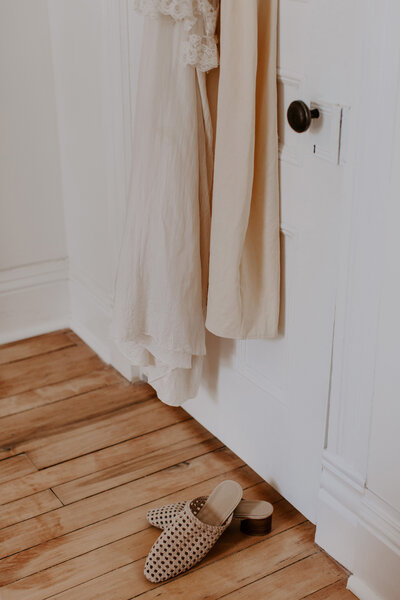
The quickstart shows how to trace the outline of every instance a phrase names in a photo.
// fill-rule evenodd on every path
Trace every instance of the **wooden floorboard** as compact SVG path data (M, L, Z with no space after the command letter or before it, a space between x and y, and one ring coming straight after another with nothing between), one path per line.
M54 332L20 341L3 345L0 348L0 365L13 362L53 351L72 346L77 345L77 337L70 331L64 330Z
M30 357L23 360L0 365L0 398L6 397L47 385L59 382L71 377L81 375L103 366L103 362L88 347L81 345L74 345L51 352Z
M11 396L0 399L0 417L11 415L69 398L73 396L81 394L123 381L122 376L113 369L105 366L104 367L70 379L47 385Z
M325 587L315 592L304 597L302 600L354 600L355 596L346 589L347 578L343 579L334 584Z
M27 475L37 471L37 469L26 455L22 454L20 455L8 458L0 462L0 485L6 483L5 487L9 488L11 484L8 482L11 480L23 478Z
M139 436L146 434L175 423L189 419L188 415L179 409L162 406L157 399L150 399L141 403L133 409L128 407L102 417L97 417L88 422L76 425L38 439L27 440L14 446L12 450L15 453L27 452L34 463L40 469L66 461Z
M172 446L185 442L193 444L193 439L199 442L211 439L212 435L197 423L190 419L102 449L41 470L34 469L34 473L21 477L14 475L12 484L0 484L0 505L51 487L56 487L74 480L78 482L86 476L106 471L111 468L123 469L128 461L135 461L136 465L130 465L139 477L149 474L154 467L152 461L148 460L154 454L163 452ZM0 473L2 464L18 457L14 457L0 462ZM134 474L132 480L136 479Z
M129 407L136 402L141 402L154 396L148 392L142 383L135 387L125 383L119 383L70 397L62 401L31 409L28 414L24 412L2 418L1 422L0 441L1 446L21 445L25 440L28 444L34 439L47 437L58 431L66 431L69 426L76 424L80 426L85 421L89 423L91 418L97 419L121 408Z
M355 597L345 588L347 573L314 544L314 527L278 493L182 409L166 406L156 399L153 389L143 383L129 384L113 369L107 366L71 331L64 330L0 347L0 600L124 600L162 598L253 600L350 600ZM265 499L275 504L272 534L261 538L244 535L236 522L231 526L203 561L188 573L161 585L150 584L142 575L145 558L158 533L145 519L147 510L162 504L210 493L215 485L227 478L234 479L242 485L245 497Z
M62 506L62 502L60 501L52 490L45 490L38 493L4 505L0 506L0 529L16 524L42 514L46 513Z

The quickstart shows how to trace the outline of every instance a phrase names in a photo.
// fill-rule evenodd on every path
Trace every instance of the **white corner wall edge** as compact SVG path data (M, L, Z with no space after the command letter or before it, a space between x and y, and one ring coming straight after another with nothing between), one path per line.
M68 259L63 258L58 260L50 260L0 271L0 321L1 325L0 338L0 344L3 344L69 327Z
M358 577L354 575L351 575L348 580L347 584L347 588L350 591L361 600L381 600L381 598L374 592Z
M127 380L132 381L137 378L137 371L119 351L111 339L110 333L111 329L112 309L111 300L104 291L99 289L85 279L81 278L75 271L70 274L69 288L71 301L71 316L69 325L74 332L108 364L112 364Z
M348 580L348 589L361 600L397 600L400 587L400 514L367 489L358 474L344 465L339 457L332 456L325 452L319 497L319 508L315 541L330 555L353 573Z

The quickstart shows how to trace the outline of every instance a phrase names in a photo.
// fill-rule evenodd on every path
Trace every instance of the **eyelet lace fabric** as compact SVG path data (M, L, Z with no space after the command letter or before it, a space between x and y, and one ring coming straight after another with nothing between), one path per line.
M177 22L181 22L188 33L187 40L183 43L182 52L182 59L185 64L195 67L201 71L206 72L218 66L219 62L217 41L215 34L218 14L219 0L135 0L134 6L137 11L145 16L156 18L161 15L168 16Z

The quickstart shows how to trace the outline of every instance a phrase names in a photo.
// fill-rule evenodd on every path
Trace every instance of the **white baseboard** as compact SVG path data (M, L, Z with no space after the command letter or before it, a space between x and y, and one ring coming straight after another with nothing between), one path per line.
M329 554L354 574L349 578L348 587L360 600L398 600L400 585L400 514L362 485L362 479L358 473L352 471L351 467L345 467L339 459L325 452L323 463L316 535L316 542Z
M0 344L6 343L46 333L69 326L69 316L70 310L68 284L68 259L52 260L0 271Z
M353 477L348 473L344 473L343 469L336 465L333 460L324 453L319 499L316 535L316 542L347 569L354 573L355 534L357 527L360 502L365 489L360 484L357 476Z
M348 580L347 585L347 589L349 589L355 596L361 600L382 600L382 597L377 595L373 590L366 585L364 581L363 581L358 577L354 575L351 575Z
M66 328L70 328L108 364L112 364L129 381L137 378L137 372L115 346L110 337L110 329L112 310L112 299L88 277L73 266L69 268L68 259L47 261L0 271L0 345Z

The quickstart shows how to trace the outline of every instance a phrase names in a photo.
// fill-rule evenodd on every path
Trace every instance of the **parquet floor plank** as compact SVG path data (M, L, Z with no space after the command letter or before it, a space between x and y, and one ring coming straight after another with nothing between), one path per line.
M8 482L15 479L22 478L27 475L37 471L37 469L26 455L22 454L21 455L10 457L0 462L0 486L6 483L5 487L11 486Z
M214 437L195 444L190 440L185 440L181 442L171 443L169 447L158 450L138 459L133 459L120 464L67 483L53 488L56 494L65 505L99 493L108 489L115 488L125 483L132 481L161 470L201 456L223 447L222 443Z
M61 507L62 503L51 490L45 490L38 493L2 506L0 506L0 529L16 524Z
M350 600L355 597L346 589L347 573L314 543L314 527L276 491L182 409L163 405L155 396L154 390L145 383L128 384L120 374L106 365L71 331L64 330L0 347L0 600L132 600L139 597L144 599L237 600ZM152 585L143 575L145 557L160 532L146 521L147 510L163 504L209 494L223 479L234 479L242 485L245 498L264 499L275 504L272 533L265 537L246 536L235 521L201 563L189 572L164 584Z
M48 353L63 348L76 345L76 339L72 338L70 330L61 330L16 342L13 342L0 346L0 365L25 359L30 357Z
M322 589L304 597L302 600L356 600L356 596L346 589L347 575L346 578L338 582L328 586Z
M91 349L83 345L72 345L49 353L41 354L17 361L0 365L0 398L6 397L69 379L103 367L104 363Z
M15 453L27 452L37 468L42 469L101 449L157 430L191 418L180 408L175 408L163 405L156 399L150 399L137 406L119 410L113 414L91 420L86 424L81 424L42 438L30 440L17 444L14 449Z
M59 431L67 431L70 427L85 421L90 422L91 417L97 419L121 408L130 407L137 402L142 402L146 399L154 397L154 393L149 391L149 386L142 384L130 385L126 382L115 384L68 398L62 401L31 409L26 413L20 413L1 418L2 426L0 433L0 446L6 446L23 445L24 442L30 443L36 439L41 439Z
M111 368L104 366L103 368L63 381L4 398L0 399L0 418L19 413L78 395L124 381L121 375Z
M321 551L309 557L294 563L285 568L243 587L232 593L223 596L224 600L259 600L264 597L270 600L302 600L305 594L309 594L344 578L344 572Z
M199 442L211 439L212 435L199 424L192 419L186 420L146 434L61 463L13 480L12 484L0 484L0 505L49 488L53 488L80 478L114 467L121 467L129 461L133 461L137 464L132 466L132 473L136 469L138 476L143 476L152 472L153 468L152 462L146 459L154 453L160 452L174 444ZM5 461L0 463L0 470L2 465Z

